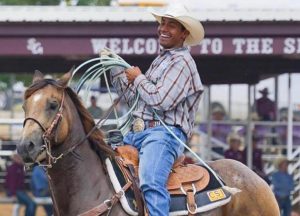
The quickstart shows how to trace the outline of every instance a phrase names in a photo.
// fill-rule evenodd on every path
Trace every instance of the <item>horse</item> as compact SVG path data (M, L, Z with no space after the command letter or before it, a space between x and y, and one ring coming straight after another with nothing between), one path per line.
M78 96L68 85L72 75L72 71L66 73L57 80L44 79L42 72L35 72L31 86L25 91L23 108L25 113L24 125L21 140L17 147L17 151L22 157L25 163L33 163L46 164L51 194L54 205L55 215L64 216L70 216L79 215L106 201L116 194L105 171L105 165L101 158L114 155L114 151L103 141L104 135L99 129L95 129L95 123ZM223 159L208 163L218 174L228 186L237 188L242 191L236 194L229 203L200 215L211 216L280 216L279 209L275 198L269 186L257 175L246 166L239 162L232 160ZM118 201L110 208L108 213L115 216L127 215Z

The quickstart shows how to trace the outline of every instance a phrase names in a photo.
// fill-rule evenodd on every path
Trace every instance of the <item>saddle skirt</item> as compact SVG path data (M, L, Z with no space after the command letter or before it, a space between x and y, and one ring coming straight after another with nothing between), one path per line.
M226 204L231 200L231 194L223 188L222 188L220 184L210 172L210 171L201 166L192 164L183 165L184 157L180 157L174 164L169 176L167 184L167 188L171 196L170 211L170 215L176 216L179 215L192 215L198 213L205 212ZM129 145L124 146L120 146L116 149L117 155L115 159L116 160L106 159L106 164L109 175L115 191L119 191L127 182L133 179L138 185L138 166L139 162L137 149ZM125 192L125 196L122 197L120 201L125 211L130 215L138 215L138 210L137 201L135 198L135 193L132 189Z

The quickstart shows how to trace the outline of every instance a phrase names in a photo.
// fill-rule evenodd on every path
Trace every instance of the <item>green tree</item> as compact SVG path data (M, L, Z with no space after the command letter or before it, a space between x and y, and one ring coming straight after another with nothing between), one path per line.
M110 5L110 0L79 0L77 4L78 5L91 5L89 6L95 5L102 6L106 6Z
M0 0L0 5L58 5L60 1L61 0Z

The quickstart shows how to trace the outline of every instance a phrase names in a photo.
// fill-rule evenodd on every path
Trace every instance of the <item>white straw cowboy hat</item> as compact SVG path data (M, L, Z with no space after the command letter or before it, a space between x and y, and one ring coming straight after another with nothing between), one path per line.
M238 140L241 144L243 142L243 138L236 132L232 132L228 135L227 139L227 143L230 143L232 139L233 140Z
M279 169L280 165L284 162L290 163L292 161L288 160L288 158L284 156L282 156L278 158L274 161L274 165L276 169Z
M190 13L185 6L178 4L171 4L163 13L159 13L157 12L151 11L152 14L159 23L161 23L162 16L163 17L165 17L174 19L181 23L189 32L189 34L185 40L184 44L190 46L194 46L199 44L204 37L205 31L204 33L204 29L202 25L196 18L192 17Z

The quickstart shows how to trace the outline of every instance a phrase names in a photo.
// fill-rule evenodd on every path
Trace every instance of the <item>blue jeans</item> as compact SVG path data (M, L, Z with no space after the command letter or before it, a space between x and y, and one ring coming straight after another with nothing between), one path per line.
M281 216L290 216L292 208L291 201L289 196L283 198L276 196L277 201L281 212Z
M53 206L51 205L43 205L43 207L47 215L48 216L52 216L53 214Z
M166 186L169 174L176 159L183 154L184 146L179 143L167 130L164 126L158 126L153 128L149 128L141 132L135 133L130 131L124 138L124 143L132 145L138 149L139 153L139 171L140 187L144 195L149 212L151 216L165 216L169 215L170 196ZM184 142L186 142L186 136L181 129L173 126L169 126L176 136Z
M19 203L22 204L24 204L26 209L25 212L25 216L34 216L35 214L36 209L36 205L32 199L30 197L25 191L17 191L16 195Z

